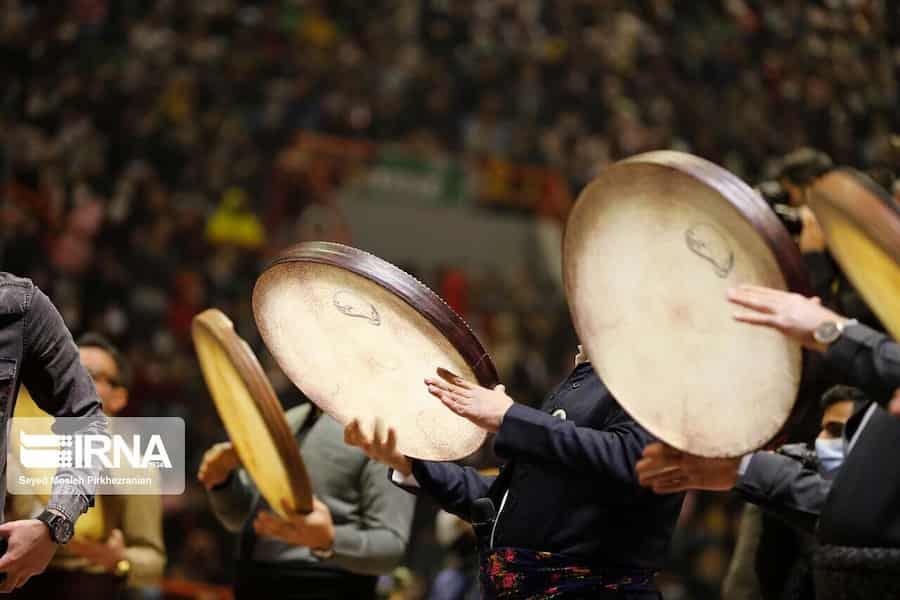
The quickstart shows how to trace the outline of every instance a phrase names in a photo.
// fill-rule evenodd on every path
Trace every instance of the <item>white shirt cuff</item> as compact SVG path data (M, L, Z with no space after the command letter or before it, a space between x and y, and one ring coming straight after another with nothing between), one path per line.
M413 474L411 473L405 476L397 471L392 469L391 472L391 481L396 484L403 486L410 487L420 487L418 482Z

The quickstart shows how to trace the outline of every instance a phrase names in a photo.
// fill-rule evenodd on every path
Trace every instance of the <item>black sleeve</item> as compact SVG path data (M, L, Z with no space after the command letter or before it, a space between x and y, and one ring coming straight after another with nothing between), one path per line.
M830 365L846 373L851 383L864 391L870 399L883 406L887 404L896 389L900 387L900 346L886 335L861 324L847 326L840 337L828 350L826 357Z
M769 452L754 453L744 474L739 478L735 491L748 501L759 506L767 512L779 517L793 526L809 533L813 533L832 482L825 479L817 472L803 467L801 463L789 457Z

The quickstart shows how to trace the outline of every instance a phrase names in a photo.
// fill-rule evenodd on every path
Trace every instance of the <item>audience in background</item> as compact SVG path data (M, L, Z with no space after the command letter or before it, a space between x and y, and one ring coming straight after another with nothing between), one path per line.
M468 162L492 156L557 169L576 191L609 161L655 148L685 149L720 163L751 182L769 175L780 155L801 145L822 148L840 165L891 166L889 132L898 130L900 14L890 1L739 0L679 3L674 0L401 0L360 3L344 0L213 0L201 2L80 0L64 3L10 0L0 8L0 131L0 261L5 269L30 276L49 293L74 331L100 330L124 349L136 370L127 414L183 416L189 423L190 470L196 468L203 449L224 436L194 361L189 332L190 317L210 304L225 310L259 353L286 407L297 403L297 393L262 350L252 319L249 290L265 259L283 240L293 240L303 206L327 202L323 174L289 148L298 129L405 146L426 157L459 157ZM555 360L575 344L563 298L521 273L464 272L456 264L441 273L418 272L420 278L451 296L492 350L512 394L534 404L572 359ZM674 562L665 582L668 598L715 598L733 540L738 504L717 495L696 495L687 503ZM233 548L222 542L201 490L192 485L184 496L164 497L169 575L225 582ZM411 571L404 572L393 595L410 598L426 593L428 580L441 566L431 514L417 520Z

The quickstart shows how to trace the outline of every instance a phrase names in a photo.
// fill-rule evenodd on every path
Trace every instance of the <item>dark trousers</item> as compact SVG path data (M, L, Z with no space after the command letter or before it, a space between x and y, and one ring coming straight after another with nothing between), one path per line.
M318 567L305 563L288 563L249 561L237 561L237 567L234 586L235 600L257 600L272 598L283 600L342 600L346 599L363 600L375 599L377 578L373 576L359 575L336 569Z

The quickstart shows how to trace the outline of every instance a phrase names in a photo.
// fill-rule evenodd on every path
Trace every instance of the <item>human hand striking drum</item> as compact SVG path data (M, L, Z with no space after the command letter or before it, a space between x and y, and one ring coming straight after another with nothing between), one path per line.
M660 442L655 442L645 447L642 459L637 462L636 469L641 486L652 488L656 494L675 493L690 490L728 491L736 485L741 458L713 458L701 457L685 453Z
M313 495L313 510L308 515L295 512L287 502L283 502L283 509L289 517L283 518L271 511L260 511L252 524L257 534L266 536L292 545L303 546L317 550L325 550L333 547L335 536L334 524L329 508Z
M384 423L380 418L376 418L372 427L365 430L358 419L353 419L346 427L344 431L344 440L348 445L358 447L371 459L389 466L402 475L407 476L411 474L411 464L408 458L396 449L396 432L393 427L386 427Z
M241 461L231 442L220 442L211 447L204 453L197 475L199 481L205 486L207 490L211 490L225 482L233 471L241 466Z
M505 393L505 386L497 385L492 390L468 381L444 369L438 368L439 378L426 378L425 382L430 393L442 401L442 403L455 413L467 419L488 432L497 432L505 414L513 404L513 400Z
M828 346L816 341L813 334L818 327L826 322L845 323L848 319L822 306L819 298L807 298L802 295L759 286L743 285L736 288L730 288L727 293L728 301L751 310L736 313L733 318L742 322L770 327L796 340L808 349L824 352Z

